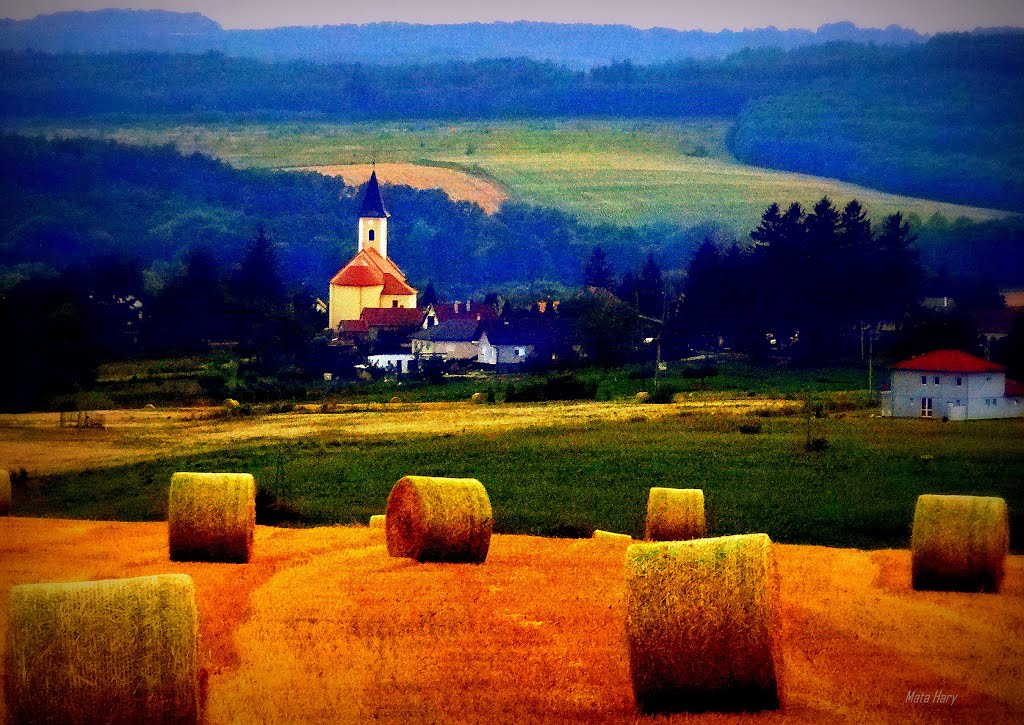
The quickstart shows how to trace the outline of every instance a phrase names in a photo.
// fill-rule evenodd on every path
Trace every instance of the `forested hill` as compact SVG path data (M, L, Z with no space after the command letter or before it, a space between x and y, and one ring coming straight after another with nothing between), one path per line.
M52 55L24 52L0 53L0 113L8 124L40 117L65 119L98 115L231 117L315 115L343 121L605 117L636 118L708 117L739 118L729 140L730 151L745 162L845 179L893 192L973 205L1024 211L1024 45L1024 31L995 34L942 34L923 44L903 47L831 44L791 50L746 50L723 59L679 61L648 66L619 62L582 71L528 59L454 61L395 66L358 64L274 63L215 54L191 55L165 54Z
M356 252L356 227L361 191L335 178L311 173L244 171L199 154L183 155L170 147L142 147L86 139L52 140L0 134L0 253L0 291L21 279L104 258L127 259L149 271L157 285L190 250L202 248L226 268L238 262L257 228L263 225L273 241L286 283L325 294L328 279ZM506 204L497 215L487 215L476 205L454 202L440 191L417 191L405 186L386 186L383 193L390 213L390 252L415 285L422 287L431 279L439 289L461 295L493 287L552 283L576 287L594 245L606 248L617 273L639 267L648 252L653 251L679 270L709 231L703 227L687 230L663 226L631 229L607 226L590 227L554 210Z
M532 22L421 25L401 23L274 28L263 30L227 30L201 14L158 11L104 10L92 12L62 12L21 21L0 21L0 49L50 52L93 53L144 51L189 53L215 51L231 56L276 60L306 60L318 62L362 62L395 64L510 57L526 57L581 68L627 60L644 64L684 58L718 58L746 48L794 48L836 41L901 45L923 42L924 36L896 25L884 29L860 28L848 22L824 25L816 30L768 28L714 33L660 28L644 30L622 25L563 24Z

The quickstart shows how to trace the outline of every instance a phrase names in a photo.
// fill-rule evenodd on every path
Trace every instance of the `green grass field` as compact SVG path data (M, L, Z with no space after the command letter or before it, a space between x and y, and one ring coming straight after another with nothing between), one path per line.
M925 218L937 213L949 219L965 217L977 220L998 217L1007 213L893 195L818 177L755 168L738 163L727 152L724 141L729 121L694 120L666 122L598 121L534 121L491 123L443 123L437 122L343 125L298 122L194 125L148 123L113 127L40 128L48 132L105 135L135 143L174 143L183 150L209 152L242 167L281 168L370 162L406 162L450 166L499 181L516 200L564 209L590 221L634 226L656 220L692 224L712 219L729 225L742 235L752 228L769 203L799 201L809 206L826 194L841 205L857 197L875 219L898 210Z
M811 434L830 442L826 451L806 453L807 420L801 415L755 417L682 410L671 417L650 421L641 414L624 422L474 434L398 436L358 440L324 437L285 444L244 445L225 451L32 479L18 501L18 515L154 521L166 515L167 486L172 471L252 471L261 489L275 495L298 524L365 523L370 514L383 512L390 487L406 474L477 477L486 484L494 506L497 532L586 537L595 528L642 535L647 491L651 486L700 487L707 493L710 533L768 532L776 541L871 548L907 546L915 497L924 492L998 495L1006 498L1012 511L1013 548L1022 549L1024 516L1024 420L982 421L960 424L875 418L864 411L811 420ZM759 423L759 432L742 431L741 427Z

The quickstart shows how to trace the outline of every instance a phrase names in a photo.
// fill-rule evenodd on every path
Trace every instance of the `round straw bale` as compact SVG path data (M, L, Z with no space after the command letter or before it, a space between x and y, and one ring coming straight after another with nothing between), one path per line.
M649 541L678 541L702 538L706 533L704 493L701 489L679 489L652 487L649 493L647 512L645 539Z
M239 408L240 404L237 400L230 398L226 398L223 402L223 407L229 410L233 410Z
M627 541L632 541L632 537L628 535L624 534L600 530L594 530L592 537L594 539L600 539L610 541L618 541L622 542Z
M646 391L640 391L633 396L634 402L641 403L649 403L651 399L650 393Z
M626 624L630 670L638 709L646 713L680 711L746 711L779 707L777 676L781 666L781 653L773 641L777 631L778 578L769 537L765 533L705 539L630 545L626 553L627 619Z
M188 575L175 574L79 583L20 585L10 590L5 692L8 722L83 723L199 723L200 701L197 662L197 615L194 584Z
M9 471L0 468L0 515L7 515L10 513L12 497L12 492L11 481Z
M392 556L411 558L421 562L460 562L481 563L487 558L493 523L491 504L484 486L476 479L441 478L417 476L406 476L399 480L390 493L386 511L386 537L388 553Z
M369 520L369 527L376 529L381 529L385 528L386 516L384 515L372 515Z
M169 540L170 558L175 561L203 561L245 563L251 558L255 524L255 483L252 475L245 473L179 473L172 474L169 501Z
M912 583L914 589L951 591L998 592L1003 575L1009 540L1009 521L1007 504L1003 498L993 497L924 494L918 497L914 516L911 541L912 557Z
M402 400L398 395L394 396L390 399L390 403L394 404L398 404L402 403Z
M481 404L486 403L487 397L485 393L481 392L474 392L471 397L471 402L475 404Z

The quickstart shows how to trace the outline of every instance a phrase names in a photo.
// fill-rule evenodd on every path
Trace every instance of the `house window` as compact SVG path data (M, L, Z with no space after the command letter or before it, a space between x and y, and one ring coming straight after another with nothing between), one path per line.
M956 377L955 382L955 383L957 387L962 387L962 378L960 377Z
M368 240L370 241L374 241L375 237L375 232L372 228L368 232Z
M939 385L940 383L940 378L939 376L935 376L934 379L934 384Z
M921 378L921 384L923 385L927 385L927 376L922 375Z
M399 303L397 300L393 300L392 302L392 306L393 308L397 308L399 307Z
M921 398L921 409L920 416L926 418L931 418L933 415L933 399L929 397Z

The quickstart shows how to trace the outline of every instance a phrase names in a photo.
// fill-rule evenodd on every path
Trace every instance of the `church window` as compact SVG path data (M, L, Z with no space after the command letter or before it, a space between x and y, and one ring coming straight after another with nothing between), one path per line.
M374 241L375 237L375 232L372 228L368 232L368 240L370 241Z

